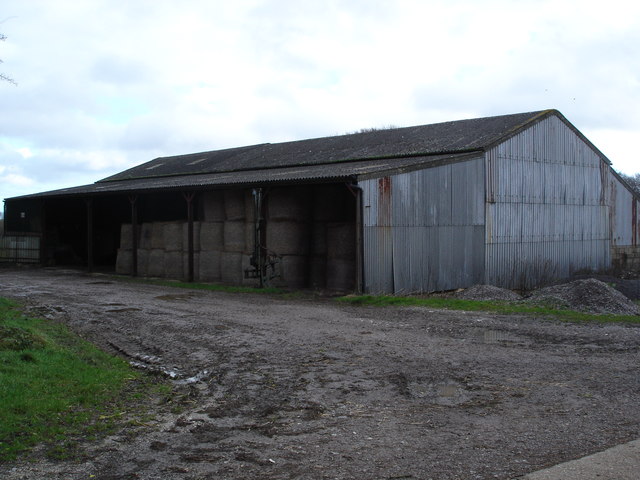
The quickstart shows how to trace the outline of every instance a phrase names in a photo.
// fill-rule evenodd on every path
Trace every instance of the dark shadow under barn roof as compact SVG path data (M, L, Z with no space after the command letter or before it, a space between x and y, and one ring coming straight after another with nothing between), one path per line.
M410 127L367 131L351 134L271 144L264 144L167 157L160 157L89 185L14 198L91 195L212 187L267 184L291 182L301 183L342 181L465 160L498 144L550 115L556 115L595 149L591 143L555 109L532 112L464 120Z

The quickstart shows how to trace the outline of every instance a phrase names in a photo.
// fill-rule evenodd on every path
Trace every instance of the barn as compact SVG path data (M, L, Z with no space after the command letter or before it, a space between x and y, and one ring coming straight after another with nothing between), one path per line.
M399 294L448 290L483 283L510 288L530 288L581 273L640 267L640 200L611 167L611 162L557 110L547 110L410 127L366 131L346 135L228 149L158 158L89 185L5 199L5 235L16 248L3 250L5 259L49 265L73 265L121 274L253 286L271 285L297 289Z

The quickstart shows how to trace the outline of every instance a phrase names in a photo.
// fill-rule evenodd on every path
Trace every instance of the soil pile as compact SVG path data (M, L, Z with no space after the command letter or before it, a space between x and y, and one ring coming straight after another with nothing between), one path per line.
M477 284L455 294L456 298L467 300L494 301L518 301L522 299L520 295L510 290L490 285L481 284Z
M532 303L543 304L580 311L588 313L630 315L640 315L640 308L624 295L604 282L593 278L578 280L569 283L547 287L534 291L525 301Z

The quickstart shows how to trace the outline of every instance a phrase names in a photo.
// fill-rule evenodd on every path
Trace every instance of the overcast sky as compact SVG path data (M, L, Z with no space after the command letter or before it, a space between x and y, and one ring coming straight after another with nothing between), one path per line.
M276 142L347 133L368 127L406 126L469 118L557 108L612 161L615 169L630 174L640 171L637 145L640 141L640 1L494 0L343 0L223 0L24 0L1 2L0 31L8 38L0 44L0 73L12 77L18 86L0 81L0 198L86 184L157 157L268 142Z

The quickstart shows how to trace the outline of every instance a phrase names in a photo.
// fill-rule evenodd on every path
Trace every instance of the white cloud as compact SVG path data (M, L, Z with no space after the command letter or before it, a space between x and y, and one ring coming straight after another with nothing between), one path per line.
M0 131L10 148L0 149L0 164L34 181L19 192L26 193L90 182L158 156L343 133L370 126L407 125L557 107L606 154L627 172L640 169L633 156L633 139L640 131L640 61L635 51L640 41L640 3L627 1L505 0L401 0L393 1L284 0L231 2L206 0L139 0L135 2L26 0L8 5L3 14L12 18L1 26L8 39L0 44L1 71L18 80L18 87L0 83Z

